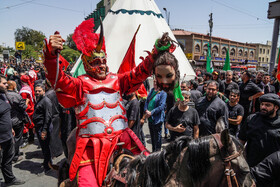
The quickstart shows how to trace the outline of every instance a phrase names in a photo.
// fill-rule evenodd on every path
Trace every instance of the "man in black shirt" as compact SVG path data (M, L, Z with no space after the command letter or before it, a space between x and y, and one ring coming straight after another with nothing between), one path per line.
M8 84L7 83L6 77L2 75L0 75L0 146L3 154L2 155L1 169L5 182L7 186L12 185L21 185L25 183L25 182L20 180L15 177L12 171L12 160L14 156L14 147L13 136L14 132L12 133L11 109L11 107L8 100L6 96L6 92Z
M260 97L261 106L260 104L260 112L251 115L247 118L245 122L241 127L238 137L243 144L247 143L246 150L246 154L248 165L251 167L255 166L270 154L276 151L280 150L280 117L276 114L280 106L280 100L279 96L275 94L269 93Z
M15 141L15 155L13 159L13 162L16 162L22 160L23 158L20 154L19 148L22 143L22 139L24 126L24 122L26 115L27 115L25 111L27 107L26 104L25 100L22 98L20 94L16 93L16 91L15 91L17 87L16 83L17 82L9 80L11 81L8 81L7 98L8 98L11 108L11 114L12 126L15 133L14 139Z
M144 134L142 128L143 127L140 123L140 104L136 97L135 93L134 92L129 95L127 95L128 103L127 101L126 107L128 123L128 127L134 132L143 144L144 146L145 144L145 139Z
M52 105L51 100L47 97L45 95L45 89L44 85L40 84L37 84L35 88L36 104L34 108L33 120L38 139L39 139L40 146L41 146L44 158L43 167L44 165L44 172L47 173L50 169L48 165L49 162L51 162L51 154L49 144L50 146L50 134L52 118Z
M183 94L184 100L180 101L178 106L174 106L169 112L166 121L166 125L165 125L170 131L171 139L172 141L176 139L178 137L184 135L190 136L194 138L198 138L199 136L199 127L198 127L200 123L199 117L197 111L193 108L188 106L188 102L190 101L190 97L191 93L188 91L182 91L182 96Z
M244 108L239 104L238 103L240 97L240 93L238 89L234 89L230 91L229 101L227 104L229 112L229 119L228 117L229 123L229 131L233 136L237 136L236 135L238 131L238 128L242 121L244 113Z
M226 73L226 79L223 81L221 82L224 84L225 90L224 94L226 98L229 98L230 92L233 89L238 89L239 91L239 87L238 84L232 81L233 77L233 72L230 70L229 69Z
M242 75L242 83L239 87L240 93L240 99L239 104L243 106L244 110L244 115L243 120L245 120L249 114L254 112L254 106L251 107L251 110L250 108L250 104L252 100L259 98L260 96L264 94L260 88L254 83L250 80L251 76L251 74L250 72L246 70ZM250 109L251 111L249 111Z
M271 79L269 74L266 73L265 75L264 73L263 80L261 83L263 90L264 94L271 93L276 93L275 88L274 86L270 84Z
M51 84L48 80L47 78L45 81L45 90L46 88L45 96L49 98L51 100L52 106L52 122L53 128L51 133L50 134L50 148L52 157L57 157L61 155L63 151L62 142L59 136L60 132L61 124L60 116L59 115L61 111L62 110L60 105L59 104L55 91L52 89Z
M200 98L197 103L196 108L199 115L201 124L200 125L199 130L200 136L204 136L209 135L216 133L216 123L220 117L222 117L225 123L225 128L228 128L228 110L226 105L224 101L220 99L217 95L218 89L218 83L215 81L210 81L207 86L206 91L206 96Z
M191 98L191 102L192 100L195 104L199 98L202 97L202 93L201 92L197 90L198 85L195 80L190 80L190 90L191 96L190 96Z
M219 85L219 91L220 93L224 93L225 91L225 87L221 80L220 80L219 76L219 72L217 71L213 71L212 76L212 80L216 81Z

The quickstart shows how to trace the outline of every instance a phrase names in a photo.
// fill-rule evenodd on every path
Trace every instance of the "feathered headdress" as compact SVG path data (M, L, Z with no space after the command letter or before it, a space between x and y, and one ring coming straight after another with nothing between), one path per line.
M83 54L87 56L91 56L93 52L99 53L102 51L101 50L105 53L106 53L105 44L105 40L103 36L103 27L101 22L101 32L100 34L94 33L94 19L92 18L87 20L83 21L78 27L77 26L72 37L76 45L78 50L82 52Z

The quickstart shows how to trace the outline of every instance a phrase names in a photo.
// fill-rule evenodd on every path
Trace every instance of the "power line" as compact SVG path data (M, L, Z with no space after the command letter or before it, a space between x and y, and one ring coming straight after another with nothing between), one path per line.
M246 12L241 10L228 5L221 2L214 0L210 0L213 1L215 3L219 4L226 7L241 13L249 16L252 17L256 18L257 20L261 20L266 22L271 23L270 21L260 18L259 17L252 14L250 14Z
M72 9L59 7L51 5L48 5L36 2L30 2L33 4L39 5L47 7L54 8L62 10L71 11L73 12L84 13L83 11L80 11Z
M28 1L21 3L9 6L8 6L1 8L0 9L1 10L5 10L15 8L19 6L27 4L32 2L33 1L35 0L31 0L29 1Z
M2 8L0 8L0 11L3 10L1 13L5 11L7 11L14 8L18 8L20 6L28 4L34 4L47 7L52 8L60 9L61 10L70 11L78 13L85 13L82 11L77 10L66 8L60 7L51 5L43 4L44 3L33 2L36 0L32 0L28 1L25 1L21 3L9 6Z

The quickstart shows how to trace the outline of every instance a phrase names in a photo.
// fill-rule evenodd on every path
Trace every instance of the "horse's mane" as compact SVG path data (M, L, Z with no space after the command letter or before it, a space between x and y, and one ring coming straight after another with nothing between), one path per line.
M191 178L192 178L195 183L201 180L207 173L211 165L210 162L209 158L210 152L210 143L209 145L210 139L213 137L209 136L206 136L208 137L204 137L197 139L194 140L189 143L188 150L187 150L189 157L187 164L188 170L189 168Z
M187 144L191 141L191 137L183 136L178 138L173 142L168 145L163 151L153 153L146 157L142 155L137 156L128 166L128 172L131 175L127 178L128 182L128 186L132 186L137 177L137 173L139 173L139 177L137 181L137 186L155 187L163 185L173 165L183 149L189 145Z

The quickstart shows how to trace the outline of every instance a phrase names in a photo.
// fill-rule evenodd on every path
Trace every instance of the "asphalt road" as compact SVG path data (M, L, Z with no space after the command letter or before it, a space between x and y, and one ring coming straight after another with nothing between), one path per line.
M28 146L20 150L24 153L23 154L24 159L14 164L13 165L13 172L16 177L25 181L25 185L19 185L17 186L26 187L56 187L57 185L57 171L51 171L47 174L46 175L42 173L43 171L42 162L43 164L43 156L41 150L42 149L38 147L38 141L35 137L35 143ZM145 135L146 145L147 149L150 151L152 150L151 141L149 133L148 125L144 124L143 130ZM58 157L53 159L53 163L55 164L59 164L65 157L66 156L62 155ZM0 177L1 187L5 187L4 178L3 180L2 172L0 172ZM167 141L163 138L163 147L167 145Z

